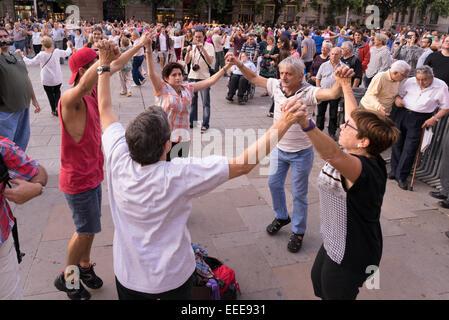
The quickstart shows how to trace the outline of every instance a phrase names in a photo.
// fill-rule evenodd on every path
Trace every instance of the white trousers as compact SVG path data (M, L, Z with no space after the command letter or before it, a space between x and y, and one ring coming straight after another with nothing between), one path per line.
M23 300L23 290L20 277L20 273L19 266L15 249L13 243L14 243L13 238L11 233L5 243L0 246L0 300Z

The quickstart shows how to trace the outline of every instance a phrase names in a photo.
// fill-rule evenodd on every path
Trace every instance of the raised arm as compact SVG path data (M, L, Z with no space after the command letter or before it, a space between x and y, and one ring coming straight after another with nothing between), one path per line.
M239 156L236 158L228 158L229 166L229 179L232 179L248 173L255 167L267 156L282 138L289 128L298 121L298 114L294 112L304 105L300 99L293 102L288 101L290 112L284 112L279 120L275 122L265 134L255 142Z
M104 72L99 76L98 85L98 101L101 124L103 133L112 124L119 121L119 120L113 108L112 104L110 88L110 84L111 72ZM100 41L98 45L100 57L100 66L111 66L113 61L120 55L119 49L117 45L115 45L109 41Z
M250 82L256 84L254 85L259 86L266 89L267 87L267 79L263 77L257 75L257 73L252 71L248 68L244 66L245 65L232 54L234 53L227 53L225 60L229 63L236 65L240 70L245 78Z
M204 80L198 82L194 82L193 85L195 93L196 92L203 90L212 86L229 70L232 65L228 63L227 64L212 76Z
M328 89L324 88L319 89L316 93L316 98L318 102L322 101L326 101L338 99L342 94L342 90L340 85L338 81L336 81L331 88ZM355 74L353 70L347 67L339 67L335 73L334 74L334 78L338 71L338 73L339 77L347 78L351 79L354 75Z
M163 81L162 80L155 70L153 58L152 53L152 37L148 32L145 36L144 43L146 49L148 74L153 86L154 92L155 95L158 96L162 90L163 85Z

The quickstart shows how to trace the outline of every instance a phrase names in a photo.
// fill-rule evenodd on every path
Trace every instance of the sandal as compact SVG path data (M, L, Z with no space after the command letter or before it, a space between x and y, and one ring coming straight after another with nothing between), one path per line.
M298 252L301 248L304 235L305 234L298 234L292 233L287 247L290 252L294 253Z
M266 230L270 235L274 235L275 234L284 226L290 223L291 221L290 217L286 218L288 219L279 219L275 218L271 224L267 226Z
M267 115L267 117L273 118L274 114L275 113L269 112Z
M208 128L203 126L201 129L201 133L203 134L204 133L208 130Z

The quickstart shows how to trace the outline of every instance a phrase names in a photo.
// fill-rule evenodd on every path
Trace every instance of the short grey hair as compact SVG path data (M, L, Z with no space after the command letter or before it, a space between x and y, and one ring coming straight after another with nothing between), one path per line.
M419 74L424 74L430 76L434 76L433 69L429 66L426 65L416 68L416 74L421 73Z
M341 47L345 46L346 47L352 51L353 49L353 45L351 41L344 41L341 46Z
M376 34L375 37L376 38L384 45L388 44L387 43L387 39L388 40L387 36L383 34Z
M296 71L298 75L302 75L304 74L305 66L301 59L297 59L299 58L292 56L290 56L286 58L279 63L279 68L283 67L292 69Z
M324 47L329 47L329 49L332 49L333 46L331 42L327 41L324 41L322 45L322 49Z
M404 75L408 74L411 70L411 66L406 62L402 60L398 60L392 64L390 69L392 73L393 72L397 72Z

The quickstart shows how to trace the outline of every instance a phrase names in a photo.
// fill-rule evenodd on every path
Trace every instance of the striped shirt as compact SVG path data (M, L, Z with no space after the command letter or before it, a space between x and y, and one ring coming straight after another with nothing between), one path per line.
M29 180L36 175L39 171L37 163L26 155L21 149L8 139L0 136L0 152L7 167L8 167L9 175L11 179L18 179ZM14 220L12 212L8 203L5 198L3 193L6 187L5 183L1 182L0 187L0 246L7 240L14 225Z
M159 95L155 95L155 104L161 107L166 112L172 128L171 141L174 142L185 142L190 141L189 118L190 108L194 94L194 83L182 84L181 89L181 95L178 95L176 91L169 84L164 82L161 93Z

